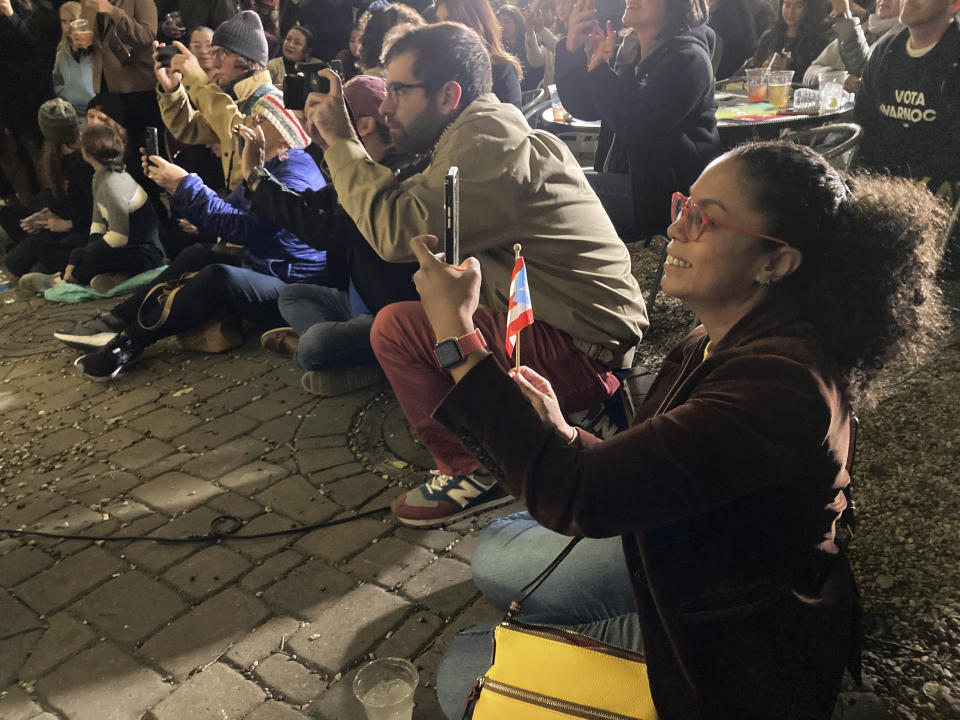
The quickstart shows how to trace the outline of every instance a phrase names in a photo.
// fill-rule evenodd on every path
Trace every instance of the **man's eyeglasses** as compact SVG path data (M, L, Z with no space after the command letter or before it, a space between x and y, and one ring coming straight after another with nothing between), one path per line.
M671 205L671 222L676 222L681 216L687 220L684 229L688 239L693 242L699 240L708 226L712 225L741 232L749 235L765 239L786 246L790 246L787 242L778 238L711 219L702 208L697 205L688 197L676 191L672 196Z
M223 60L225 56L233 52L221 47L215 47L209 50L211 56L215 61L219 62Z
M426 88L426 83L421 82L417 83L387 82L386 87L386 93L390 100L395 103L399 101L399 99L405 95L411 90L419 88Z

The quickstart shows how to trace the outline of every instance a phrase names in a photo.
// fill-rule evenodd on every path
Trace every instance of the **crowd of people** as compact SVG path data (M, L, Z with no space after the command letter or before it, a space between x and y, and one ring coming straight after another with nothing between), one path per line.
M217 351L243 342L242 324L260 329L262 346L301 367L303 391L331 397L385 380L437 467L391 504L400 523L429 528L521 499L527 510L484 528L472 561L477 587L504 610L572 535L586 538L525 608L522 619L564 627L646 655L653 701L660 718L829 718L845 671L859 673L859 596L846 556L852 410L876 402L880 370L893 358L921 359L948 322L937 284L950 205L960 190L956 159L960 150L960 0L880 0L868 8L847 0L782 0L775 9L764 0L544 0L494 7L486 0L353 4L335 0L81 0L0 0L2 226L11 240L3 262L24 291L52 296L64 288L86 287L97 297L148 275L113 308L58 330L54 336L82 353L74 365L88 380L112 381L165 336ZM716 120L715 83L748 66L791 68L808 85L824 70L845 68L864 134L856 172L840 172L809 148L782 141L722 148ZM668 237L662 288L694 311L701 324L672 350L629 426L593 434L585 421L618 391L650 322L625 243L657 234ZM567 110L602 127L593 170L584 170L563 141L526 121L523 94L554 85ZM461 717L469 689L490 665L491 627L462 630L440 668L438 694L447 717ZM515 249L520 242L536 321L523 332L523 365L516 368L505 346ZM460 266L447 265L436 255L445 220L444 178L452 165L460 170Z

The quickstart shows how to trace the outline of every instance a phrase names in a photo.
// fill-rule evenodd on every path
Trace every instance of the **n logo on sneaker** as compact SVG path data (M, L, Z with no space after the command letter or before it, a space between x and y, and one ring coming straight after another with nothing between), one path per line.
M471 483L467 478L462 479L457 487L452 487L447 490L447 498L457 503L462 507L466 507L472 499L482 494L483 489L477 487Z

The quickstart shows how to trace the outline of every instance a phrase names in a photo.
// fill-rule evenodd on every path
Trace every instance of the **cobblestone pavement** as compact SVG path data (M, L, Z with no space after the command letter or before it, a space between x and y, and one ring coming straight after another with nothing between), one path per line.
M171 544L11 538L0 540L0 719L5 720L171 720L284 720L305 717L344 720L363 717L349 690L356 668L371 656L410 657L421 670L416 717L441 719L434 688L436 666L457 627L499 617L498 611L480 598L470 579L469 559L482 518L434 531L404 529L387 512L334 527L265 539L198 544ZM150 348L139 364L108 385L84 380L71 364L77 354L51 337L56 326L92 315L97 304L55 305L8 290L0 295L0 527L72 533L174 537L209 533L211 519L227 513L245 521L238 535L295 528L390 504L405 480L411 485L430 459L415 442L387 386L324 400L302 392L298 371L289 361L261 352L255 341L224 355L185 354L172 339Z

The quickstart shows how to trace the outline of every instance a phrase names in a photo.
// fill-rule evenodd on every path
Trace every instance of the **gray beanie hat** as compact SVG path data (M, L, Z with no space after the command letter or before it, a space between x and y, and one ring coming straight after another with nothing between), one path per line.
M268 60L268 46L260 17L253 11L245 10L219 25L214 33L212 44L229 50L258 63L265 67Z
M79 121L74 107L68 102L61 98L54 98L43 103L40 107L38 113L38 122L39 128L44 138L53 142L65 145L69 145L75 142L79 136Z

